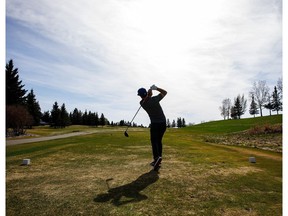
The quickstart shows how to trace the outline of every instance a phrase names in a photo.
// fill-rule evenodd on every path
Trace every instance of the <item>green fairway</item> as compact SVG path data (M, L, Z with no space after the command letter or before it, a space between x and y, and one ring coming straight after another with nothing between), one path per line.
M131 130L128 138L123 135L124 130L116 131L101 129L101 133L95 133L87 135L34 143L10 146L6 147L6 215L132 215L255 215L282 215L282 154L278 152L266 151L259 149L204 141L207 135L211 136L239 132L261 124L278 124L282 122L282 115L273 118L242 120L238 122L234 120L208 123L180 129L168 129L164 137L163 163L159 173L152 171L149 165L152 159L149 137L149 129ZM31 158L31 166L19 166L24 158ZM249 157L256 157L256 163L249 163Z

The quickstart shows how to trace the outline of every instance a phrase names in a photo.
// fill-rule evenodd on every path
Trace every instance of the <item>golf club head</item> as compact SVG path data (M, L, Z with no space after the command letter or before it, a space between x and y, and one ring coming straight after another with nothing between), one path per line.
M127 132L126 130L124 133L124 134L126 137L130 137L129 136Z

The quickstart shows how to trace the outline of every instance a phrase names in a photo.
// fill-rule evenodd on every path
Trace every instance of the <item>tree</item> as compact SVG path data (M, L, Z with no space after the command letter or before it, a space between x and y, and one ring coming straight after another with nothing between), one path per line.
M270 117L272 115L271 111L273 110L273 106L271 100L271 98L270 93L267 97L267 103L265 104L264 105L265 108L270 110L269 111Z
M283 98L282 83L283 85L282 78L279 78L277 82L277 89L279 93L280 100L284 99Z
M60 110L57 102L56 101L53 105L53 107L51 111L51 120L52 126L56 127L55 128L60 126L61 118L61 112Z
M68 113L65 106L65 103L63 103L60 110L60 127L64 127L64 128L69 125L70 125L70 121Z
M167 128L170 128L171 126L170 120L168 119L167 118L166 124Z
M243 114L245 114L246 111L247 101L244 97L244 95L242 95L242 98L239 94L234 100L234 105L231 110L231 117L235 119L240 119Z
M99 124L99 117L97 111L95 114L95 126L97 127Z
M25 95L27 91L28 90L23 89L25 85L22 85L22 81L20 79L19 81L18 68L15 68L14 70L13 60L10 60L6 65L6 105L18 104L22 104L21 105L25 103Z
M184 118L182 118L182 127L186 127L186 122Z
M171 126L173 128L177 127L176 126L176 124L175 120L173 120Z
M221 113L221 114L224 118L225 121L226 117L229 119L231 108L231 101L228 97L226 100L225 98L222 102L222 106L219 107L219 109Z
M278 112L281 110L282 110L282 104L280 96L280 94L277 90L276 85L274 88L274 92L272 94L272 107L273 111L276 111L277 113L278 116Z
M100 117L100 125L103 126L105 125L106 120L103 113L102 113Z
M251 96L251 102L249 111L250 115L254 115L254 118L256 114L260 114L259 113L258 107L256 102L255 101L253 93Z
M42 121L47 122L45 123L50 123L51 122L51 118L50 113L49 111L45 111L42 115Z
M70 120L73 125L81 125L82 123L82 113L83 112L79 111L76 107L73 112L74 113L70 113Z
M10 105L6 106L6 136L14 135L13 136L18 135L16 136L25 134L25 126L29 126L32 125L33 121L33 119L31 115L29 113L27 109L24 105ZM9 131L9 129L12 129L12 132Z
M250 93L251 94L253 94L260 110L261 117L263 116L262 114L262 110L265 103L267 102L269 93L269 88L266 84L266 81L257 81L259 82L254 82L252 89Z
M32 88L30 92L27 96L26 99L26 104L28 112L30 113L33 118L33 125L39 125L40 121L42 115L41 110L39 103L36 99L36 97Z
M181 118L177 118L177 127L180 128L182 127L182 119Z

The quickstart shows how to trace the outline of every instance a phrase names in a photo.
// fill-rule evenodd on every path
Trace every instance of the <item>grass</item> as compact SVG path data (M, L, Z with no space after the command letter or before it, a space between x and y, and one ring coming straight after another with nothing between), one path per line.
M51 136L65 134L69 133L87 131L91 131L96 129L98 130L102 130L106 128L104 127L97 127L78 125L74 125L60 129L56 129L47 125L45 126L41 126L31 128L33 129L28 129L27 128L26 133L28 136L20 137L13 137L8 139L30 138L32 137L30 136Z
M168 129L164 138L164 154L163 165L158 173L150 170L149 163L152 159L148 128L140 131L130 131L129 138L124 137L123 131L109 131L104 129L102 133L98 133L36 143L11 146L6 147L6 209L7 215L230 215L282 215L282 154L260 149L226 145L204 142L201 138L203 134L225 134L225 127L230 130L224 121L209 123L218 128L213 130L211 125L199 125L182 129ZM235 126L240 122L234 121L235 129L231 132L246 130L256 123L251 120L248 127L241 125ZM23 158L31 158L31 166L20 166ZM257 163L251 163L247 161L250 156L256 157ZM271 119L269 124L280 123ZM262 120L267 125L267 120Z

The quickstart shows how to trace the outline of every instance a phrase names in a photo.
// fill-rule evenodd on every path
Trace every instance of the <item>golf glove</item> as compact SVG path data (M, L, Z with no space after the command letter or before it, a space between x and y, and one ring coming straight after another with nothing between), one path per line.
M150 89L155 90L157 90L157 86L153 84L150 88Z

